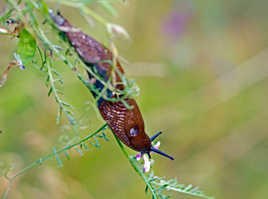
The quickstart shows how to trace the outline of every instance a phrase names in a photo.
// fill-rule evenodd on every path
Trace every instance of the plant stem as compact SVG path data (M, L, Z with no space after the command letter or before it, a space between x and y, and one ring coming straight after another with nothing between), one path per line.
M114 136L121 150L125 156L129 161L131 165L138 175L143 179L145 183L148 187L150 190L152 194L153 199L157 199L157 195L154 190L150 182L149 183L146 177L139 167L135 164L133 159L130 157L125 149L125 148L121 142L115 134L113 133Z
M10 176L10 181L12 181L17 177L21 175L27 171L28 170L36 166L41 164L45 161L50 159L50 158L54 157L59 154L63 152L67 151L77 146L78 146L91 138L96 135L103 130L108 126L107 123L103 125L97 130L93 133L87 136L76 143L66 146L63 148L52 153L48 154L45 156L33 162L33 163L26 167L21 170L15 174L11 177Z

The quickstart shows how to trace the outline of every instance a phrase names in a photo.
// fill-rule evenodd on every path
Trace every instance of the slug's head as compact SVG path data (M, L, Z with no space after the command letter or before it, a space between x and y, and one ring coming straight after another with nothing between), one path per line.
M63 26L65 21L65 20L62 15L61 15L59 11L55 12L57 13L55 15L52 9L49 9L49 12L50 16L55 23L59 26Z
M141 152L142 155L146 153L146 155L147 153L150 159L151 157L150 153L153 152L157 153L168 158L172 160L174 160L174 158L161 151L157 149L151 145L150 148L146 149L148 150L142 151ZM161 131L159 132L150 138L150 142L152 142L161 134L163 133Z

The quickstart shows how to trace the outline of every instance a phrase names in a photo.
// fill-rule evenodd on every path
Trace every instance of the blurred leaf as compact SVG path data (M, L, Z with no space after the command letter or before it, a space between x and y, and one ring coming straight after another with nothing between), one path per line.
M97 0L83 0L83 2L82 0L83 4L88 4L93 2Z
M63 167L63 164L59 157L57 153L56 147L53 147L54 155L55 153L55 158L57 162L60 167Z
M43 0L41 1L40 2L41 12L45 15L49 16L49 11L47 10L49 10L47 5Z
M113 7L110 2L106 0L107 1L101 0L97 2L99 3L109 12L114 16L116 16L118 13L117 12Z
M8 10L7 13L6 13L0 17L0 22L3 24L5 24L7 19L10 18L11 15L14 10L14 8L12 8Z
M76 123L76 122L72 115L66 113L66 115L71 124L71 125L75 125Z

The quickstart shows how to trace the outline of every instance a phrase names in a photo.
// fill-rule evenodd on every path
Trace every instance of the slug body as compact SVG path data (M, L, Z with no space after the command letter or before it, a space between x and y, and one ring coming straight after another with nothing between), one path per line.
M93 95L97 100L98 108L103 118L118 138L127 146L143 154L146 153L150 156L150 152L153 151L172 159L173 158L154 148L151 143L161 132L151 138L145 133L144 122L141 113L135 100L130 98L124 99L129 106L132 106L132 109L128 109L122 102L113 102L98 96L98 93L103 92L110 98L118 97L112 91L106 88L102 82L106 82L110 79L113 78L117 89L122 90L124 89L121 77L124 72L118 60L116 60L116 69L113 76L111 78L113 69L112 65L114 57L111 51L93 38L72 26L66 19L59 14L54 15L52 11L50 13L52 19L58 27L64 34L81 59L99 78L88 72L89 80L94 87L95 88L91 91Z

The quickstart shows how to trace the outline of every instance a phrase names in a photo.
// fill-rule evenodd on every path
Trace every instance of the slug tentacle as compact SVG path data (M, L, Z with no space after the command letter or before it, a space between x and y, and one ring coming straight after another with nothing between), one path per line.
M89 80L96 90L91 92L96 99L100 113L111 129L120 140L126 145L134 150L143 153L141 154L147 153L150 158L150 152L155 152L173 160L172 157L160 151L152 146L151 142L161 134L160 132L150 138L145 132L144 123L142 115L136 102L134 99L128 98L124 99L125 101L133 109L129 109L121 102L113 102L106 100L102 97L97 97L99 93L103 93L103 89L107 89L106 93L109 98L115 98L119 96L113 93L110 89L105 88L104 84L111 80L116 89L124 90L124 85L121 78L124 72L118 60L114 60L114 56L110 50L96 40L75 27L59 13L55 14L50 10L50 14L51 18L55 23L60 31L64 34L69 42L86 66L88 66L94 74L88 72ZM97 79L94 75L98 76L101 79ZM114 62L116 66L112 66Z
M172 160L174 160L174 158L157 149L153 147L151 147L151 151L159 154L168 158Z
M155 140L160 134L162 134L161 130L159 133L158 131L158 133L154 135L150 138L151 142Z

